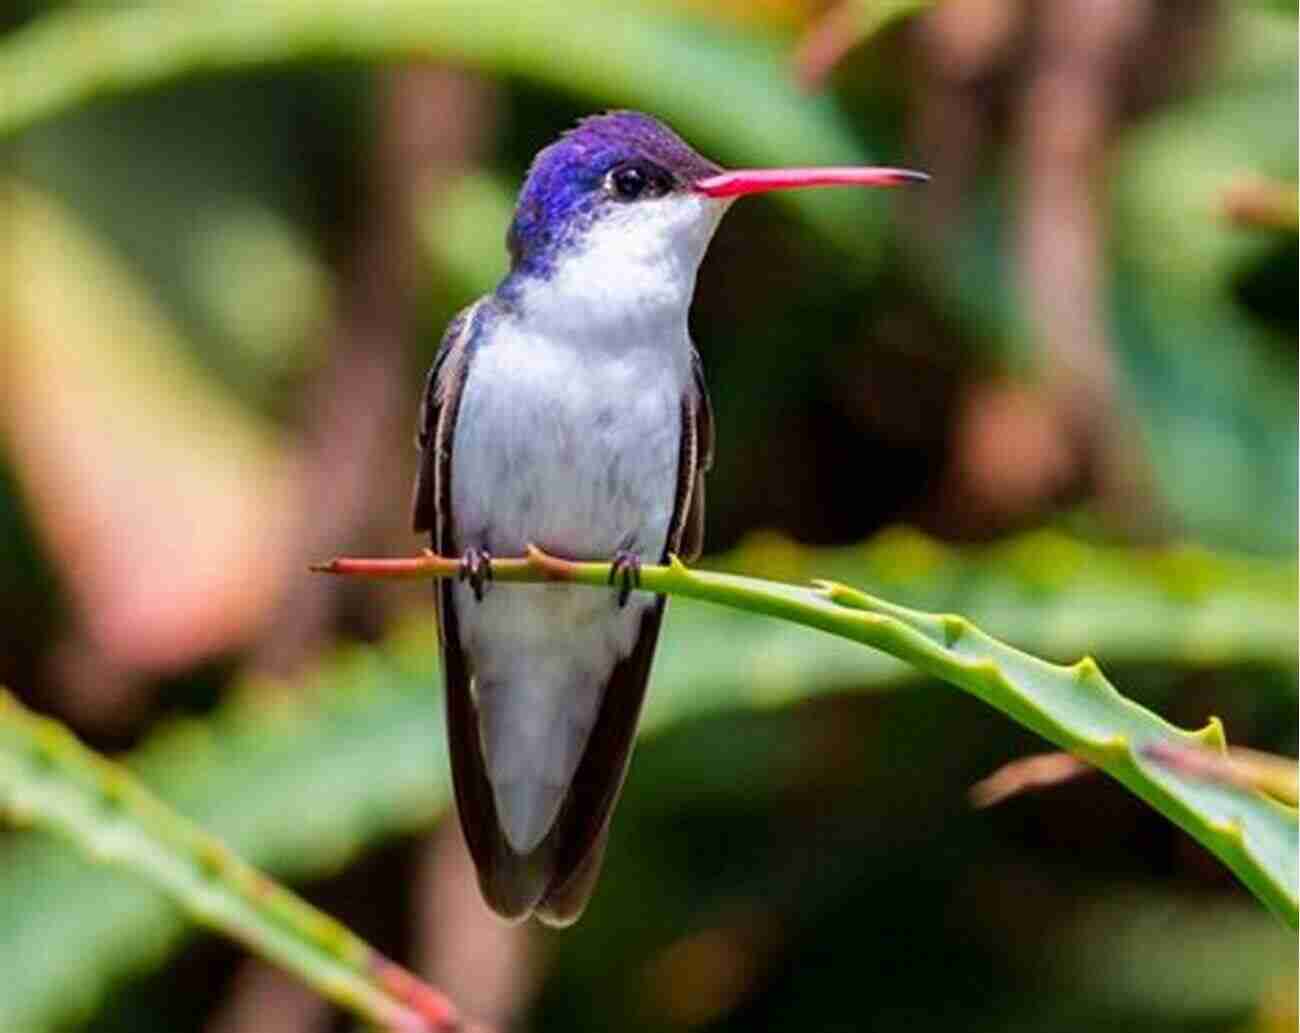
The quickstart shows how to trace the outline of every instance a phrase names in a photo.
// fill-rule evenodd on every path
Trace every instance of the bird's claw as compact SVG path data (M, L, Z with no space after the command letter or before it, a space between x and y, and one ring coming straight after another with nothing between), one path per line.
M465 550L461 559L458 574L458 581L468 582L477 602L482 602L487 585L493 582L492 559L491 553L485 549L471 548Z
M619 583L618 605L621 609L627 605L632 589L640 587L642 559L639 555L628 550L618 550L611 562L608 584L613 585Z

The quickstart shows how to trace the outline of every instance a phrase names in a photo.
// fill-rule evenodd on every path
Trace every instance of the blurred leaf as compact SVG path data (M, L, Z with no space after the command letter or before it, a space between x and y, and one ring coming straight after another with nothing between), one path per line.
M433 1031L450 1027L455 1021L451 1005L436 992L418 983L341 925L231 854L221 842L164 806L125 770L84 747L62 724L30 713L0 690L0 813L11 820L36 823L67 837L91 858L120 865L165 893L195 921L218 930L293 973L334 1002L381 1028Z
M507 185L497 177L482 173L466 175L424 202L416 213L421 244L431 259L453 282L444 301L457 307L465 298L492 291L507 272L506 232L513 215L513 197Z
M319 360L331 301L327 273L311 237L320 214L313 200L329 190L330 177L359 147L347 130L359 124L369 96L363 74L341 70L329 74L305 69L276 78L189 82L162 93L137 94L117 104L93 105L31 128L9 146L15 174L59 200L139 278L179 327L178 344L234 392L269 412L282 413L284 400ZM333 162L327 139L342 153Z
M932 6L934 0L842 0L818 19L807 31L799 45L794 61L800 80L806 88L817 88L849 52L894 23Z
M701 147L731 159L766 164L866 163L868 156L829 99L802 97L790 81L780 43L728 34L715 25L676 10L602 4L592 0L550 0L522 5L502 0L385 0L381 4L338 0L307 5L280 0L255 5L136 5L120 10L69 9L45 16L0 41L0 134L11 133L101 94L158 85L201 70L238 70L280 62L327 58L366 60L446 59L525 78L589 98L599 105L622 104L641 107L663 118ZM831 242L858 255L858 262L874 257L884 203L859 191L806 191L779 195Z
M449 791L432 615L427 612L394 633L382 646L343 648L298 688L248 681L210 718L172 723L131 754L127 765L164 800L203 826L249 862L290 880L316 878L335 871L370 845L429 825L446 805ZM1248 655L1289 666L1294 663L1295 570L1193 551L1143 554L1052 540L994 549L954 550L911 534L897 533L860 550L806 550L770 538L721 561L786 578L817 568L938 609L961 610L998 625L1024 646L1071 649L1076 624L1103 658L1199 661L1198 639L1221 625L1228 626L1211 655L1229 663L1234 643ZM0 844L0 1027L35 1030L90 1014L113 984L162 961L186 936L187 922L165 898L74 857L42 836L25 835ZM831 691L893 687L916 673L893 658L805 628L680 598L671 605L642 725L648 735L679 722L741 707L778 707ZM1125 619L1090 624L1100 591ZM1230 629L1239 620L1279 636L1271 645ZM1149 637L1143 654L1133 623ZM1152 605L1157 619L1137 620Z
M1216 73L1195 92L1128 129L1107 169L1106 191L1111 197L1105 316L1132 411L1141 421L1143 449L1179 533L1215 544L1260 552L1291 553L1296 544L1297 485L1294 469L1298 443L1295 341L1253 316L1233 295L1236 274L1277 247L1275 236L1236 226L1222 216L1225 194L1244 172L1294 183L1297 169L1296 20L1237 7L1226 9L1224 52ZM973 337L986 339L1008 365L1025 365L1037 352L1016 283L1011 229L1016 199L1002 197L1002 183L989 180L973 194L959 238L932 255L931 284L940 303Z
M293 468L267 429L184 360L174 329L129 274L47 198L13 181L0 183L7 231L0 240L0 294L6 298L7 333L0 341L0 434L51 558L96 642L114 661L132 667L171 669L240 643L259 625L285 576L286 545L294 524Z
M276 397L322 359L331 295L328 273L289 222L270 209L250 205L206 216L194 233L185 274L192 294L207 320L235 354L234 366L250 372L248 388L255 397Z
M1127 135L1118 153L1114 183L1115 237L1151 286L1200 303L1227 299L1230 272L1271 245L1267 237L1244 231L1219 217L1225 195L1244 172L1295 182L1297 174L1297 123L1295 19L1232 8L1226 11L1224 54L1216 74L1196 94L1148 119Z
M980 872L969 892L983 896L991 948L1006 954L1023 972L1026 986L1042 992L1023 996L1012 1020L992 1027L1004 1033L1036 1033L1089 1029L1187 1031L1261 1029L1250 1021L1278 992L1294 1001L1295 936L1259 910L1236 898L1105 883L1073 902L1074 909L1029 933L1018 928L1012 897L1029 889L1006 870Z
M174 721L129 756L126 764L167 803L194 820L250 863L292 880L333 873L366 846L430 824L448 802L447 762L439 707L433 687L437 671L431 620L426 617L393 637L383 649L345 649L295 691L262 682L246 683L211 719ZM43 834L26 834L0 841L0 1030L37 1031L89 1018L112 985L165 961L191 930L185 916L166 896L142 883L86 861Z
M1129 133L1117 160L1114 192L1116 257L1113 284L1113 333L1135 392L1161 490L1192 535L1242 547L1285 552L1295 546L1297 497L1294 464L1297 442L1295 342L1254 321L1233 296L1233 277L1243 264L1274 246L1269 236L1233 225L1221 216L1224 197L1244 171L1295 182L1297 173L1296 20L1235 8L1227 10L1227 46L1219 76L1201 92Z
M1118 1011L1177 1019L1185 1023L1210 1020L1225 1014L1249 1014L1295 963L1295 937L1253 909L1232 901L1127 892L1097 900L1060 929L1046 954L1051 975L1074 992L1087 993Z
M1160 491L1188 534L1202 540L1263 552L1283 553L1296 546L1296 494L1293 457L1297 449L1295 371L1294 343L1251 321L1225 298L1214 295L1184 296L1162 290L1156 282L1136 279L1120 256L1113 287L1114 336L1134 394Z

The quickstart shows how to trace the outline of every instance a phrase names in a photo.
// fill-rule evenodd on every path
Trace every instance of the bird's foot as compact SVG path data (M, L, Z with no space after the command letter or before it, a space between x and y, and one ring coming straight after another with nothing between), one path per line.
M488 550L471 547L465 550L461 559L458 574L458 581L468 582L477 602L482 602L488 584L493 581L492 556Z
M608 581L609 585L619 584L618 604L621 609L627 605L632 589L640 587L642 559L639 555L628 550L620 549L612 559Z

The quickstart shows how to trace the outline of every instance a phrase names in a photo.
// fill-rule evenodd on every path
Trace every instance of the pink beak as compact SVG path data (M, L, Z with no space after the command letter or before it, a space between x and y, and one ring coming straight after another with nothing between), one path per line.
M848 185L886 187L928 182L929 176L925 173L901 168L879 167L814 167L808 168L760 169L731 170L694 182L693 189L713 198L728 198L771 191L821 186Z

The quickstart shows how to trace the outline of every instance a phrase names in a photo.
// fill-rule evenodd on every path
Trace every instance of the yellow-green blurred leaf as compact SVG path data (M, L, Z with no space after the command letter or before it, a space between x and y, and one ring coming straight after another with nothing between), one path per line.
M50 556L93 637L110 658L129 667L170 669L232 646L248 636L268 610L285 575L286 544L295 520L293 466L269 429L187 362L175 328L128 272L52 200L14 181L0 184L5 232L0 238L0 294L6 301L0 338L0 435Z

